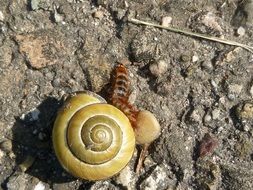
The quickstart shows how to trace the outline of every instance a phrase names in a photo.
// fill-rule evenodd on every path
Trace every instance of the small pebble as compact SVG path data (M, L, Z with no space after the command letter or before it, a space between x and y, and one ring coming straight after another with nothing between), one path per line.
M39 140L43 141L46 137L46 134L41 132L38 134L38 136Z
M34 121L35 121L39 119L40 111L38 109L34 109L31 113L30 111L31 115L31 120Z
M122 184L125 187L127 187L127 189L133 189L135 184L134 178L134 174L133 172L129 166L126 166L119 174L117 178L116 179L118 184Z
M54 20L56 23L60 23L61 22L62 24L64 19L62 15L58 13L56 7L54 7Z
M211 117L209 114L206 114L204 118L204 122L206 123L210 122L212 118Z
M214 109L212 112L212 119L215 120L219 118L220 114L220 110L218 109Z
M253 96L253 83L249 90L249 92L252 98Z
M8 183L6 185L8 190L23 190L27 189L27 176L26 174L22 174L18 175L16 174L11 175L8 179Z
M104 15L103 11L97 10L99 11L95 11L93 14L94 19L95 18L102 19Z
M205 60L204 63L203 61L201 65L204 70L209 71L209 72L213 70L213 66L211 61Z
M172 21L172 17L168 16L166 16L162 18L162 22L161 25L165 27L166 27L170 26Z
M4 155L4 153L1 149L0 152L0 165L2 163L2 159Z
M231 86L230 84L228 88L229 94L232 94L236 96L240 94L243 88L243 86L239 84L231 84Z
M247 102L245 102L238 105L237 110L237 115L240 119L247 120L253 119L253 103L249 101Z
M213 137L208 133L206 133L202 139L200 143L199 150L199 157L204 157L209 154L212 154L215 148L217 147L218 143L217 139Z
M245 30L241 25L237 30L237 35L240 37L244 35L245 35Z
M12 144L11 140L4 140L4 141L0 143L0 149L8 153L9 152L11 152L12 148Z
M31 9L35 11L36 10L40 7L39 6L40 0L31 0L30 3Z
M212 86L216 91L218 87L218 85L215 81L211 79L210 83L211 83Z
M182 60L180 61L187 62L191 60L191 57L187 54L182 54L180 58Z
M143 180L140 186L140 189L150 190L159 189L167 189L165 188L168 182L171 182L166 173L166 169L164 167L158 166L152 171L151 175Z
M200 122L201 121L201 117L198 110L193 110L192 114L191 115L191 119L196 122Z
M0 11L0 21L4 21L4 15L2 11Z
M163 60L159 60L159 61L150 65L149 69L152 74L157 77L161 76L163 74L167 71L168 67L167 63Z
M39 182L34 188L34 190L44 190L45 189L45 185L41 182Z
M192 57L192 61L193 63L198 61L199 59L199 57L195 55Z
M251 127L248 125L243 125L243 130L246 132L250 131Z

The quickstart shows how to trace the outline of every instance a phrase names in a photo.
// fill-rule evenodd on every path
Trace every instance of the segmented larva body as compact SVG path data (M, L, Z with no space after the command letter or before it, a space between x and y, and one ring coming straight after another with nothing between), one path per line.
M126 67L122 64L118 64L115 69L112 87L111 102L112 104L126 114L130 121L133 127L135 127L136 123L136 118L139 111L138 109L129 103L129 100L128 102L130 92L129 89L130 81L129 83L128 73Z

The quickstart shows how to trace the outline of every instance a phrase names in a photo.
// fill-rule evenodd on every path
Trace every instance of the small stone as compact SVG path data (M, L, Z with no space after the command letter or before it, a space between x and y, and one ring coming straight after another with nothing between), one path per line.
M192 61L193 63L198 61L199 59L199 57L195 55L192 57Z
M253 84L252 84L249 90L249 92L252 98L253 96Z
M98 10L94 12L93 15L94 18L102 19L104 15L103 11Z
M0 165L2 162L2 158L3 158L5 154L0 148Z
M212 119L214 120L219 119L220 114L220 110L218 109L214 109L212 112Z
M0 11L0 21L4 21L4 15L2 11Z
M191 57L187 54L182 54L180 58L182 60L180 61L187 62L191 60Z
M20 119L24 121L31 122L35 121L39 119L40 111L36 108L30 111L26 114L22 114L20 118Z
M168 16L166 16L162 18L162 22L161 25L165 27L166 27L170 26L172 21L172 17Z
M236 98L234 94L228 94L227 96L229 100L233 101L234 99L235 101L235 97Z
M114 184L110 183L107 181L98 181L92 185L89 189L92 190L99 190L97 189L101 190L116 189L114 190L118 189Z
M31 0L30 3L31 9L34 10L34 11L39 9L39 4L40 0Z
M191 119L196 122L201 122L201 117L199 112L196 108L195 111L194 109L191 115Z
M167 176L164 168L160 166L157 166L150 176L143 181L140 186L140 189L150 190L159 189L166 189L166 188L170 182L170 181Z
M244 86L237 84L233 84L235 85L230 85L229 88L230 92L237 94L239 94L241 91L243 87Z
M11 159L15 159L16 157L16 155L12 152L11 151L8 155Z
M56 10L54 13L54 21L57 23L63 23L64 25L63 20L64 20L63 16L58 13L57 12Z
M8 153L11 152L12 148L12 141L10 140L4 140L4 141L0 143L0 149Z
M253 118L253 103L249 101L242 103L238 105L236 111L238 118L242 119L243 120L252 120Z
M241 25L237 30L237 35L240 37L244 35L245 35L245 30Z
M202 23L209 28L213 29L215 31L220 32L218 33L222 34L223 30L219 22L218 21L217 16L212 12L208 12L207 14L202 17Z
M10 177L7 184L6 185L8 190L25 190L27 186L26 184L27 184L26 174L23 173L20 175L15 174Z
M204 118L204 122L207 123L211 121L212 117L208 114L206 114Z
M167 63L163 60L159 60L159 61L150 65L149 69L152 74L157 77L161 76L163 74L167 71L168 67Z
M38 136L39 140L43 141L46 137L46 134L41 132L38 134Z
M40 111L38 109L34 109L31 113L30 111L31 115L31 120L34 121L35 121L39 119Z
M217 147L218 143L217 139L213 137L208 133L206 133L202 139L200 143L199 150L199 157L204 157L208 155L208 154L212 154L215 148Z
M121 184L125 187L127 187L127 189L134 189L135 183L134 178L134 174L130 167L128 166L126 166L119 174L117 178L116 177L117 183Z
M218 84L216 83L217 82L211 79L210 83L211 83L212 86L216 91L218 87Z
M39 182L34 188L34 190L44 190L45 189L45 185L41 182Z
M209 72L213 70L213 65L211 61L205 60L204 63L203 61L201 65L203 69Z
M243 88L243 86L239 84L232 84L228 86L228 97L230 100L234 100L237 96L238 97L241 92Z
M244 131L246 132L250 131L251 127L248 125L244 125L243 128Z

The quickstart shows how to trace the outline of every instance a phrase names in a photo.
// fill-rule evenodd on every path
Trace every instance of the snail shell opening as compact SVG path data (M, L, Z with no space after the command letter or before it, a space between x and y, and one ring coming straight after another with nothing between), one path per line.
M56 119L53 130L53 144L56 155L62 166L73 175L80 178L90 180L100 180L112 177L124 168L130 160L133 154L135 147L135 137L134 132L128 119L122 112L113 106L105 103L97 96L90 92L82 92L68 98L63 107L59 112Z

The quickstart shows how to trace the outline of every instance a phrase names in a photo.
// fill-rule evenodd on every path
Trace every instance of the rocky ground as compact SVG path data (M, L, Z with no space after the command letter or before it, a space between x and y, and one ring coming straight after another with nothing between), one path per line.
M99 0L95 1L81 0L0 0L0 137L0 189L18 190L31 189L39 190L50 189L145 189L149 190L162 189L226 189L243 190L253 189L253 53L240 48L169 32L165 30L135 24L127 22L129 17L184 29L204 34L232 40L253 46L253 0L223 0L211 1L179 0L127 1ZM138 176L134 171L138 155L137 150L128 166L118 175L108 180L96 182L82 181L65 172L59 164L52 148L51 133L57 110L60 106L62 97L72 92L80 90L90 90L103 95L109 84L110 74L117 62L123 60L128 63L132 87L132 101L139 108L150 110L157 116L162 128L162 133L149 149L149 154L144 163L144 168Z

